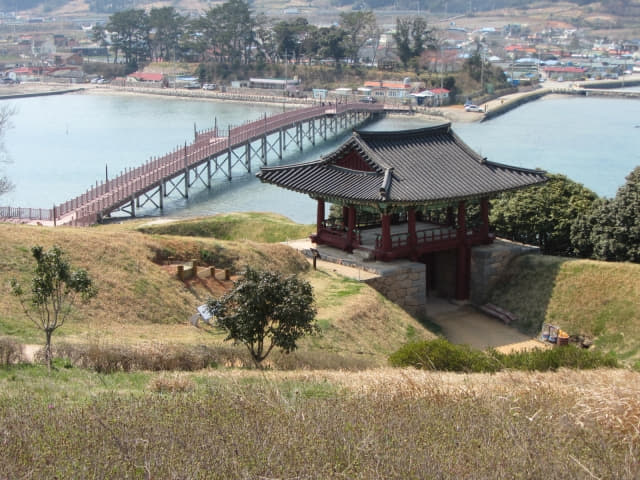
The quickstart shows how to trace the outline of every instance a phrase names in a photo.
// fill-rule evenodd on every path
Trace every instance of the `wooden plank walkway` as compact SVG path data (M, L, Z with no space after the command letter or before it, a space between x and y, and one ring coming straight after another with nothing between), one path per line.
M251 142L284 130L325 117L335 117L357 112L380 113L409 109L402 106L386 106L382 104L349 103L312 106L259 119L228 130L224 136L215 128L196 133L194 142L174 150L161 157L153 158L138 167L129 170L112 179L106 180L93 186L84 193L49 210L0 207L0 219L18 221L40 221L44 224L86 226L98 222L102 217L120 209L135 216L135 205L140 203L141 198L146 202L151 201L157 208L162 208L163 197L180 188L176 182L185 182L185 197L190 186L189 172L194 173L206 186L210 186L211 175L207 172L207 182L200 177L197 168L209 167L212 160L217 163L219 156L228 156L228 179L231 180L231 151L246 146L248 156ZM302 130L296 130L301 148ZM151 198L157 195L158 203Z

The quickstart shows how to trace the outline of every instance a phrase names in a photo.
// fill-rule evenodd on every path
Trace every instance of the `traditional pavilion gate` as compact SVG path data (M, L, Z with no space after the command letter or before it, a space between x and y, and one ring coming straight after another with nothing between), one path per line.
M333 152L316 161L278 167L263 167L258 176L262 181L307 194L317 201L316 233L310 236L313 242L351 252L358 250L358 258L385 261L404 259L415 261L431 254L449 252L455 255L455 297L460 300L469 298L471 249L474 245L491 243L493 239L489 229L489 199L501 193L547 182L544 172L490 162L467 146L451 129L450 123L412 130L380 132L357 131L342 145ZM478 203L479 218L477 227L468 222L467 206ZM325 201L342 208L341 218L326 218Z

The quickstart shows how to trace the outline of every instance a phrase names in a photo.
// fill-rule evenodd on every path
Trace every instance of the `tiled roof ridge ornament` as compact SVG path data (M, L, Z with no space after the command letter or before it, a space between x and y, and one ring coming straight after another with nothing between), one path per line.
M392 179L393 167L385 167L385 172L382 184L380 188L380 197L382 201L387 200Z

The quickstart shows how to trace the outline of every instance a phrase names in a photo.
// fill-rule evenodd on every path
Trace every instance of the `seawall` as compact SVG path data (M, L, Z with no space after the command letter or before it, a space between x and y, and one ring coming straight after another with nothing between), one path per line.
M85 90L84 86L77 88L51 91L34 92L14 94L12 95L0 95L0 100L16 99L23 98L36 97L43 96L60 95L64 94L77 92Z
M520 106L543 97L550 94L573 95L589 96L593 95L610 96L614 96L624 98L638 98L640 95L638 92L627 92L613 91L617 88L623 88L636 86L640 86L640 79L628 80L621 79L617 80L595 81L590 82L570 83L571 87L563 87L543 88L525 93L519 96L505 101L497 106L493 106L490 111L485 113L482 122L490 120L506 113Z

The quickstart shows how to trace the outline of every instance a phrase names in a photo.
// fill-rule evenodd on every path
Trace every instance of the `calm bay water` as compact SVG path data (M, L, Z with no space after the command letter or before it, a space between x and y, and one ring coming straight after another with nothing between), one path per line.
M16 185L16 191L0 199L0 203L18 206L47 208L77 195L97 180L104 180L106 164L111 177L127 167L134 166L192 140L195 121L199 130L213 126L216 116L220 128L282 110L282 106L257 105L148 97L76 94L62 96L30 98L10 102L17 110L4 140L12 163L4 168ZM640 100L562 97L544 99L528 104L490 122L454 124L455 131L473 148L493 161L531 168L539 167L554 173L562 173L594 190L600 195L613 196L625 177L640 161ZM314 222L316 203L306 196L260 183L252 174L234 178L231 183L221 180L211 189L190 190L190 199L174 197L165 204L164 214L174 216L195 216L232 211L275 211L300 222ZM307 144L301 155L292 144L283 162L311 160L331 151L346 138L346 134L316 147ZM421 118L388 118L366 128L379 130L414 128L430 124ZM157 215L158 211L152 210L148 214Z

